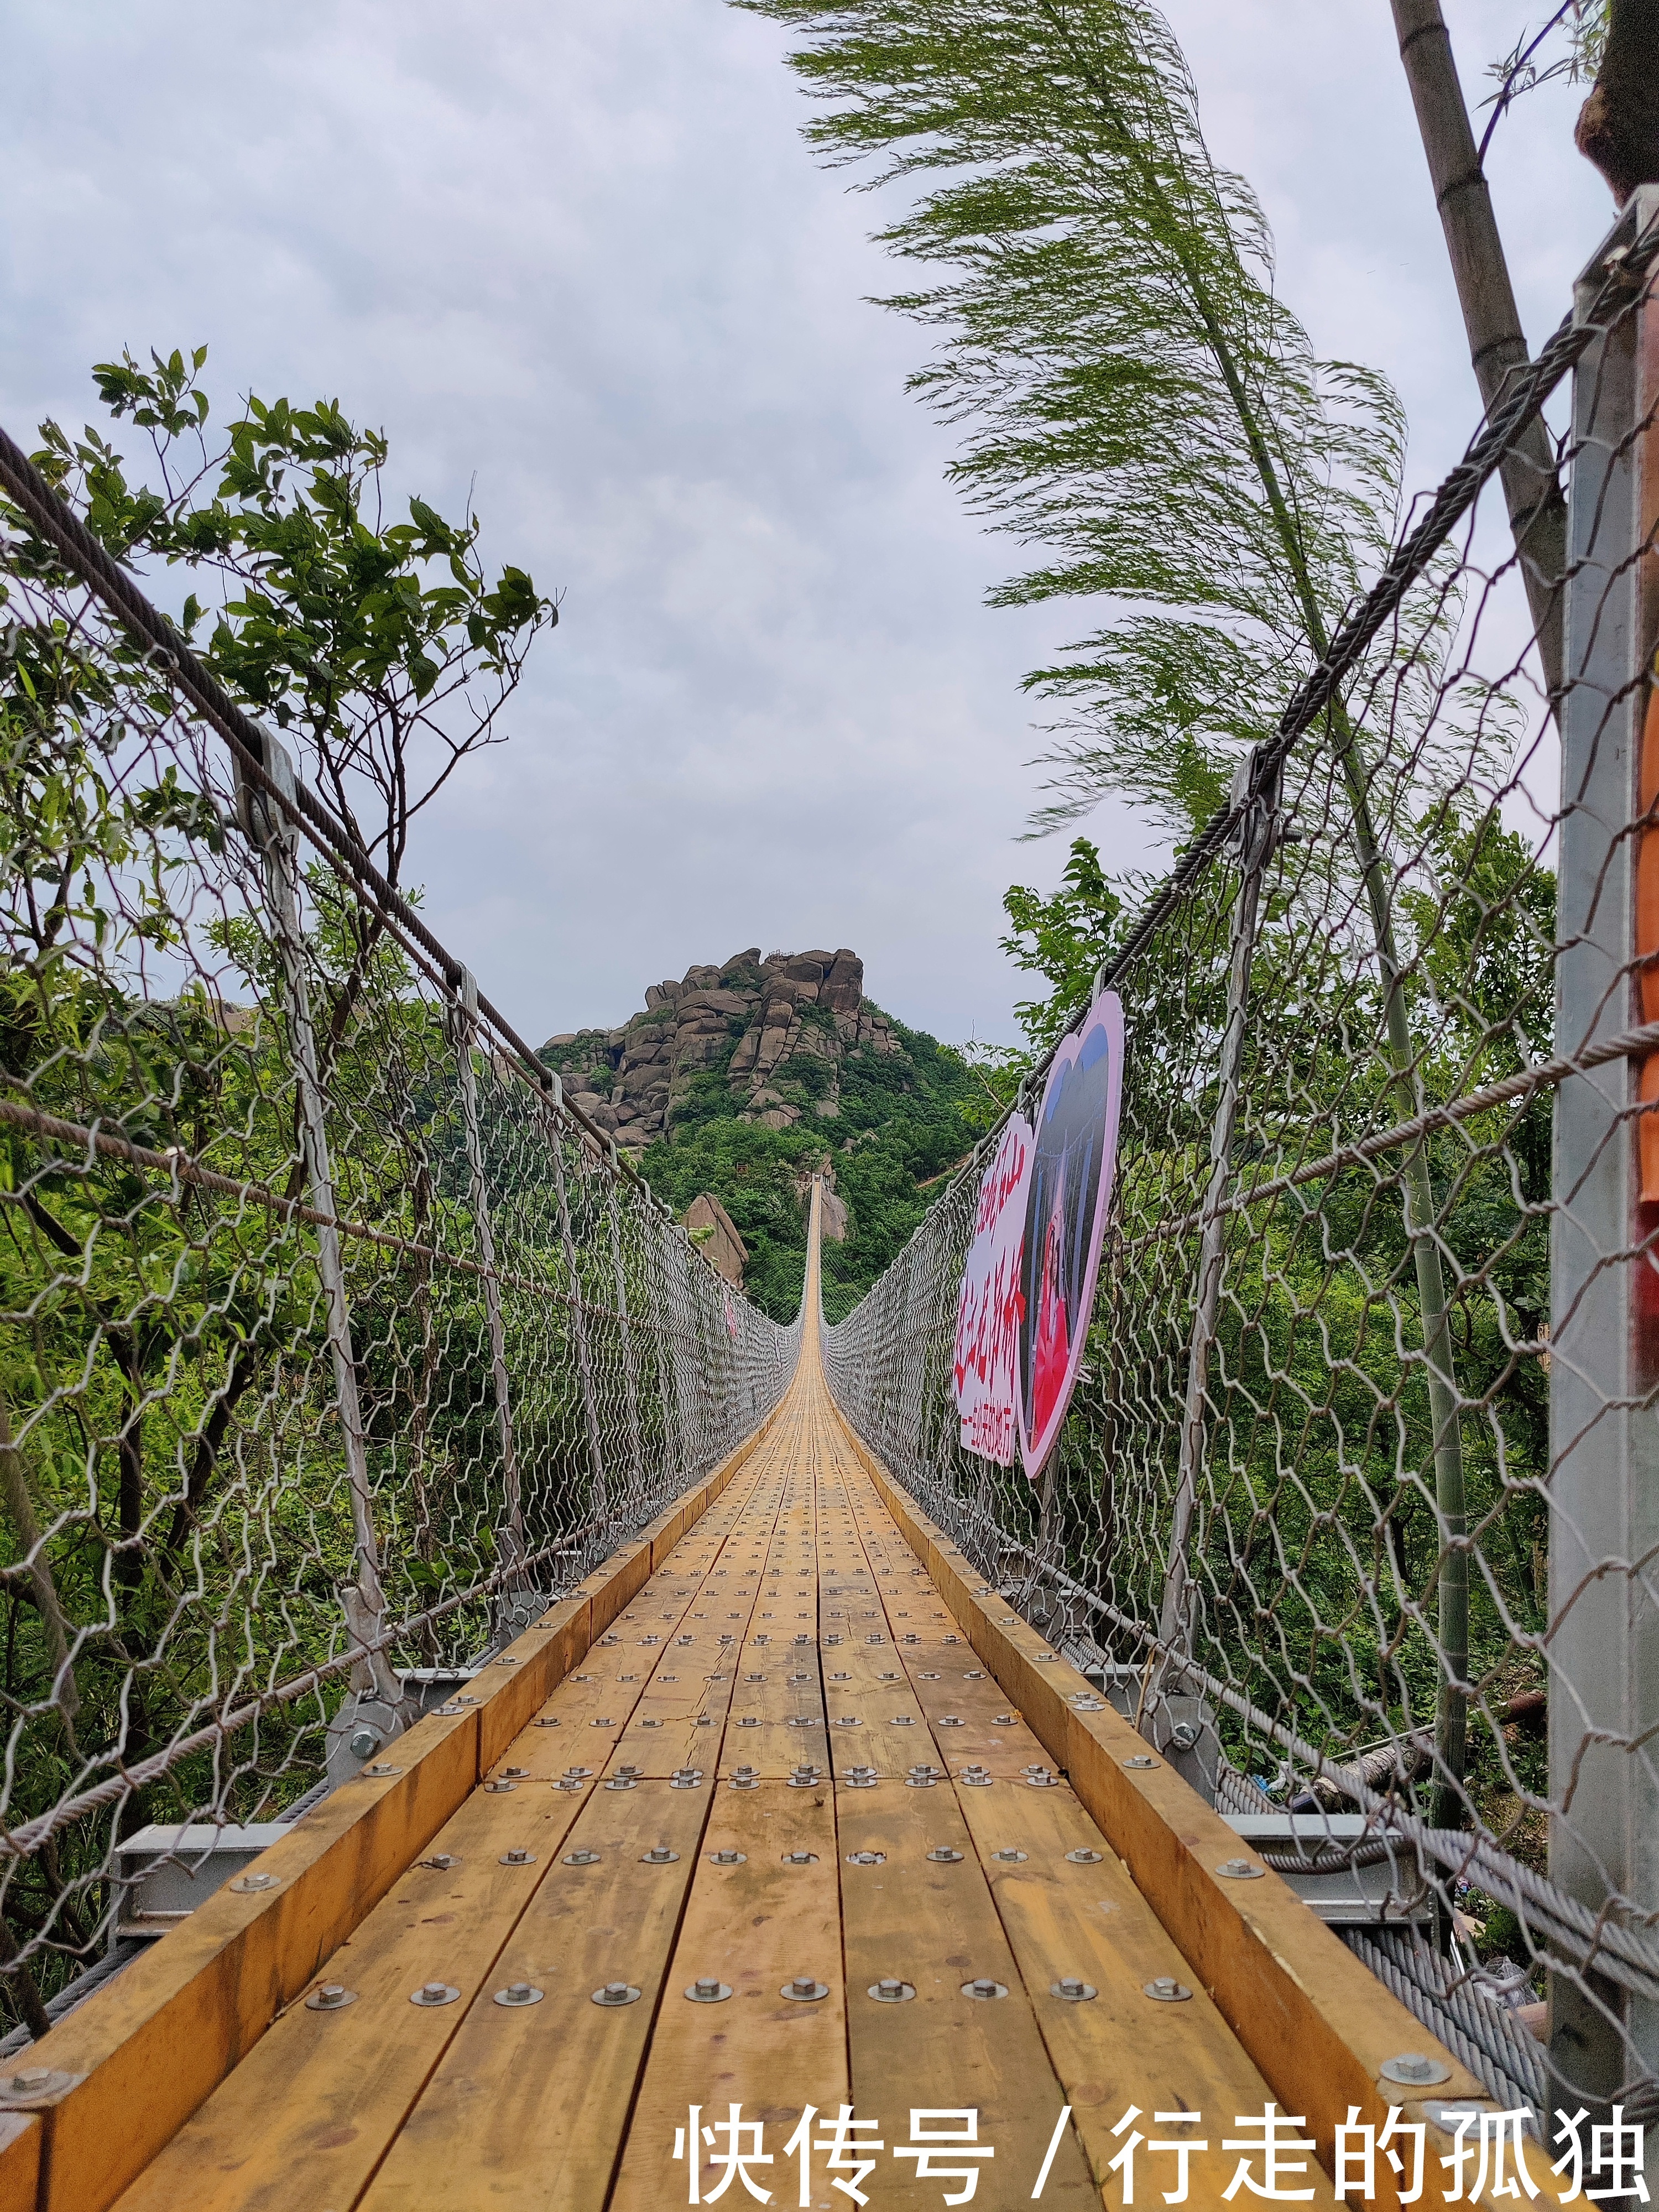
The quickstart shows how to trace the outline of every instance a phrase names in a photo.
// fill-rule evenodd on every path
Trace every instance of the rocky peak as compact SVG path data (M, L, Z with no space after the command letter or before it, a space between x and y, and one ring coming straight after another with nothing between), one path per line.
M643 1009L617 1028L556 1035L541 1049L541 1058L559 1071L574 1101L622 1146L641 1150L666 1129L703 1078L723 1076L742 1118L782 1128L809 1115L831 1121L838 1115L839 1069L851 1051L891 1055L902 1050L887 1018L863 997L863 962L850 948L762 954L753 946L716 966L694 964L678 981L669 979L647 987Z

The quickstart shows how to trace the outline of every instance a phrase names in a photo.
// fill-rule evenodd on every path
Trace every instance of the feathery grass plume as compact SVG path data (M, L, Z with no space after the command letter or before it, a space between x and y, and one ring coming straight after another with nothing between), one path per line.
M1157 9L1133 0L734 0L801 35L790 62L823 111L807 125L806 137L832 163L868 163L866 188L918 179L915 204L878 236L898 257L948 272L945 282L888 301L943 334L941 350L910 382L964 441L951 472L975 513L1036 550L1034 564L992 592L998 605L1078 596L1107 602L1110 618L1025 681L1040 696L1064 702L1045 827L1084 812L1110 788L1179 836L1206 818L1225 796L1236 747L1262 736L1370 570L1385 556L1397 514L1404 424L1395 393L1381 375L1349 363L1318 362L1302 326L1274 293L1270 234L1249 185L1210 159L1185 58Z

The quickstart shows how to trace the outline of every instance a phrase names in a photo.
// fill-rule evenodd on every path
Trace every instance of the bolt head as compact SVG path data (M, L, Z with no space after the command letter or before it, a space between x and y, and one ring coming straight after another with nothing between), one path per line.
M353 1755L361 1760L368 1759L379 1747L383 1739L380 1731L363 1724L354 1729L349 1739L349 1748Z
M1428 2086L1449 2079L1449 2069L1431 2056L1417 2052L1407 2052L1391 2057L1380 2069L1382 2078L1402 2085Z
M963 1853L951 1847L935 1847L927 1852L927 1856L929 1861L937 1863L958 1863L963 1862Z
M9 2077L7 2087L16 2094L28 2094L37 2093L47 2086L52 2077L51 2069L37 2067L20 2069Z
M1144 1984L1144 1993L1156 2001L1171 2002L1186 2001L1191 1998L1192 1990L1171 1977L1158 1977Z
M1219 1863L1216 1871L1224 1877L1231 1880L1249 1880L1261 1877L1262 1871L1246 1858L1236 1857Z
M1079 1847L1068 1852L1066 1856L1068 1862L1079 1864L1097 1864L1102 1863L1103 1854L1087 1847Z
M961 1994L977 2000L988 2001L1004 1996L1007 1994L1006 1988L991 1978L977 1978L962 1985Z
M572 1851L565 1856L563 1862L566 1865L589 1865L599 1863L599 1854L591 1850L581 1849Z

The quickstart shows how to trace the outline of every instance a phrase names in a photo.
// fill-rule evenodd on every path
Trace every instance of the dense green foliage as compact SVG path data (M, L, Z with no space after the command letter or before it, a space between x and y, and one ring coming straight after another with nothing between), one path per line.
M75 1153L13 1127L0 1144L0 1704L9 1728L8 1819L15 1826L118 1765L131 1770L190 1723L331 1656L355 1551L311 1235L294 1223L152 1171ZM7 559L0 591L0 890L7 957L0 994L0 1070L14 1098L295 1198L304 1196L289 1029L260 863L228 825L222 761L181 724L163 668L83 606L80 587L20 514L0 507ZM38 465L112 553L133 568L189 572L179 627L225 684L296 744L303 767L396 878L410 819L474 747L491 741L532 638L554 615L520 571L484 576L471 514L451 524L416 498L394 520L383 436L351 425L332 401L301 408L252 397L216 447L198 350L98 367L100 396L150 436L158 488L101 431L44 425ZM351 1251L359 1390L374 1480L385 1486L381 1570L398 1614L471 1583L492 1559L498 1486L483 1309L477 1280L430 1264L387 1271ZM452 1042L378 919L320 869L307 879L304 952L319 1075L337 1110L334 1166L338 1206L427 1244L468 1249ZM116 1832L220 1799L231 1818L260 1817L313 1778L319 1720L345 1689L339 1678L7 1869L0 1931L13 1958L4 2002L39 2023L39 2001L99 1939L104 1851ZM525 1430L572 1426L550 1389ZM447 1624L476 1638L484 1607Z
M1016 1004L1015 1012L1031 1043L1043 1048L1054 1043L1084 1012L1092 999L1097 975L1115 949L1123 902L1105 878L1097 848L1086 838L1073 839L1059 889L1047 898L1029 887L1012 886L1004 897L1004 909L1012 926L1000 945L1016 968L1042 979L1048 988L1044 996Z

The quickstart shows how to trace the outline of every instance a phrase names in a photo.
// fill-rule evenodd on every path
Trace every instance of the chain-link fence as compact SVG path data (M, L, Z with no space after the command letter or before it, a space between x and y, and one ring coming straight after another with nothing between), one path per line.
M1303 1888L1511 2106L1622 2100L1638 2118L1659 2118L1659 694L1649 690L1659 630L1659 313L1652 283L1659 191L1644 187L1585 281L1571 319L1430 507L1103 976L1122 997L1127 1036L1115 1196L1080 1382L1060 1441L1036 1483L963 1448L951 1393L956 1306L988 1146L958 1175L889 1273L826 1341L836 1398L929 1513ZM1496 473L1538 403L1571 373L1576 396L1560 457L1571 513L1565 689L1541 696ZM1343 1881L1367 1894L1351 1915L1329 1904Z
M438 943L294 775L281 745L239 712L9 440L0 448L0 824L3 824L3 1079L0 1092L0 1507L5 1760L0 1790L0 1965L12 2009L37 2027L52 1992L100 1948L121 1901L112 1853L146 1822L271 1820L347 1772L735 1446L778 1399L793 1359L793 1340L728 1289Z

